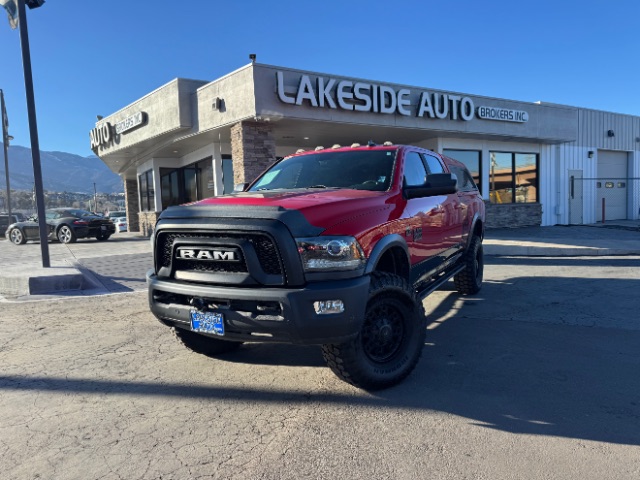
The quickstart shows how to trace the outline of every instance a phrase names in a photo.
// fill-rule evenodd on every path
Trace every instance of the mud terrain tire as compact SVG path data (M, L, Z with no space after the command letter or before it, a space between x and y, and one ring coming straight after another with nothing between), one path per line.
M405 280L396 275L376 272L372 274L364 321L358 336L346 343L323 345L322 350L325 361L331 370L341 379L357 387L367 390L376 390L393 386L408 376L415 367L421 355L424 344L426 331L426 317L421 301L417 299Z
M484 263L483 256L483 249L481 239L474 235L469 246L462 259L465 268L458 274L454 276L454 283L458 292L465 295L478 293L482 287Z

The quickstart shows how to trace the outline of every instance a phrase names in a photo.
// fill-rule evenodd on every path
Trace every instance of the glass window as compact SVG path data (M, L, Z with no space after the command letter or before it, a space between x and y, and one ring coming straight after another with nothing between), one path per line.
M465 150L444 149L443 154L456 160L464 164L467 168L479 190L482 191L481 180L481 151Z
M154 186L153 179L153 174L152 170L148 170L139 176L140 207L142 211L151 211L155 210Z
M404 176L404 184L407 186L416 186L425 184L427 172L426 172L424 164L420 155L416 152L408 152L405 157Z
M234 179L233 162L231 158L224 158L223 156L222 161L223 187L223 194L233 193L234 189Z
M473 191L478 190L473 180L468 172L464 168L454 165L450 165L450 169L452 173L456 175L457 179L457 186L459 191Z
M424 157L426 161L429 171L429 173L444 173L444 169L439 159L431 155L425 154Z
M161 187L162 207L166 208L170 206L186 203L180 193L180 170L161 169Z
M497 152L490 152L490 203L533 203L538 201L537 195L538 187L538 154Z
M146 193L147 189L147 180L146 173L144 173L139 176L139 185L140 203L140 207L141 211L148 211L148 205Z
M538 178L537 169L537 155L533 154L525 154L515 153L515 203L529 203L537 201Z
M197 163L196 166L198 170L197 182L198 182L197 192L199 201L201 199L212 197L214 196L213 164L212 158L210 157Z
M213 162L211 157L184 167L175 169L163 168L160 169L162 206L164 208L175 205L180 205L185 203L194 202L214 195L213 166Z
M183 179L184 183L184 202L186 203L193 202L199 199L198 197L197 184L197 168L192 167L184 169Z

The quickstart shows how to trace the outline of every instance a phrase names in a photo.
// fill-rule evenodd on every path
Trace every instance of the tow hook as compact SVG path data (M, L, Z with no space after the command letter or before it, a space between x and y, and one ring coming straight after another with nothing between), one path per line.
M207 303L203 298L197 297L192 297L189 302L191 306L193 306L196 310L200 311L204 311L207 305Z

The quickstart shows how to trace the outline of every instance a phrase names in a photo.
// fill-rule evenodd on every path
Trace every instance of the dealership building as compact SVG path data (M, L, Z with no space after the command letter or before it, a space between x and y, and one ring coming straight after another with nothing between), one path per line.
M532 103L417 87L252 63L211 82L177 78L118 111L99 120L90 134L91 148L124 182L129 230L148 234L160 212L169 206L233 192L234 184L249 182L279 157L323 146L392 142L420 146L463 161L472 173L487 205L487 227L512 227L533 225L590 224L608 220L640 219L640 117L542 102Z

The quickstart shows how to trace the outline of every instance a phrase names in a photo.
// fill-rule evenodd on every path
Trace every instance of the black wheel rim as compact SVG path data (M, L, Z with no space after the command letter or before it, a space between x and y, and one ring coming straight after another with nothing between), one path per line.
M395 355L401 347L404 336L404 327L403 316L399 309L387 303L380 303L370 309L365 320L362 331L362 342L364 351L369 358L376 362L382 363L387 361Z

